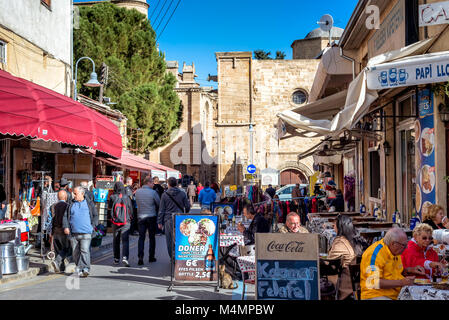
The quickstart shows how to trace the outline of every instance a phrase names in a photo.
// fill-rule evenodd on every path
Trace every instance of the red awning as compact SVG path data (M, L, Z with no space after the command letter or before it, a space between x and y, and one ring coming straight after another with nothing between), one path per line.
M79 147L91 148L115 158L120 158L122 147L122 138L116 125L105 116L63 95L0 70L0 133L5 135L20 136L57 142Z

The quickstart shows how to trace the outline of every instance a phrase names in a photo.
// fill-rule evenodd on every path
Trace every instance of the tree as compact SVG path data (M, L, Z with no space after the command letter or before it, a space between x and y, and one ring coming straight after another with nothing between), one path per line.
M105 2L91 6L80 7L80 28L74 31L74 51L75 61L82 56L90 56L95 62L98 73L103 62L107 64L109 68L107 85L104 89L104 95L118 103L115 107L122 112L128 119L128 127L139 128L144 131L144 149L153 149L168 143L172 131L180 126L182 119L182 106L178 97L174 90L176 80L173 75L166 73L166 66L163 54L159 53L156 48L155 33L145 16L137 11L118 7L113 4ZM94 99L98 98L99 90L86 88L81 84L87 81L92 69L91 63L81 62L78 68L78 84L79 92Z
M270 57L271 53L272 52L267 52L263 50L255 50L254 53L254 59L259 60L268 60L273 59Z
M282 51L276 51L276 58L274 59L279 60L284 60L286 56L286 54Z

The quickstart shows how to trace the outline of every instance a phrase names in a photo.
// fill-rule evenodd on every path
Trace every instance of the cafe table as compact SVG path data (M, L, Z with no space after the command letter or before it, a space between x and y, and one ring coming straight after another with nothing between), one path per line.
M402 288L398 297L398 300L449 300L449 290L444 290L435 288L431 285L415 285L411 286L407 286Z

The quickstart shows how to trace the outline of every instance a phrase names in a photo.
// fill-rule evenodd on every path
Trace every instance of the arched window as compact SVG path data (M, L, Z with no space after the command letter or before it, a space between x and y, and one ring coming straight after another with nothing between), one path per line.
M294 104L298 104L298 105L306 103L308 98L307 95L307 93L303 90L298 90L294 92L292 96L292 101Z

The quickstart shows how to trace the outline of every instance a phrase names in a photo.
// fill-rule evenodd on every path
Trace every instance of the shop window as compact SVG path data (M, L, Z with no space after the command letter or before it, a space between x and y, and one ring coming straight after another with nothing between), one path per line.
M51 9L51 0L41 0L41 4L46 7L46 8Z
M298 104L303 104L307 102L308 96L307 98L307 93L303 90L299 90L295 92L294 92L292 96L292 99L293 103Z
M0 63L5 64L6 64L6 42L0 40Z
M411 118L416 117L416 104L415 95L413 95L400 102L399 103L399 114L400 118L399 121L403 121L408 120L407 117Z
M379 198L380 180L380 157L378 151L374 151L369 153L370 157L370 196L373 198Z

